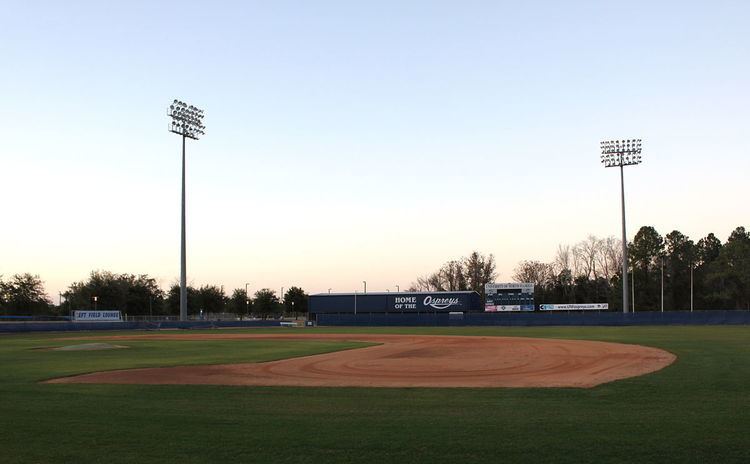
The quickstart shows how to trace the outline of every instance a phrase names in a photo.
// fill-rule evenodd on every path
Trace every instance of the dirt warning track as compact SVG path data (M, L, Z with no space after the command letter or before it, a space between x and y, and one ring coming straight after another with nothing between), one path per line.
M234 339L239 343L246 339L295 340L342 340L372 342L380 345L357 349L270 362L135 369L101 372L50 380L49 383L173 384L248 385L261 386L398 387L591 387L616 380L646 374L666 367L677 358L664 350L643 346L591 341L504 337L342 334L185 334L154 335L99 337L117 341L144 339L183 340Z

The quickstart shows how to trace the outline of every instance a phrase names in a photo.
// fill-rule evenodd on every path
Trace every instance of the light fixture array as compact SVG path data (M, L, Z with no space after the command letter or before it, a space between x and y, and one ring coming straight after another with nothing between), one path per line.
M169 128L169 131L196 140L201 136L205 134L205 126L203 123L204 111L192 105L189 105L184 102L175 99L168 109L168 114L172 119Z
M641 154L642 150L642 139L625 139L623 140L613 140L601 142L601 162L607 167L612 167L641 164L642 160Z

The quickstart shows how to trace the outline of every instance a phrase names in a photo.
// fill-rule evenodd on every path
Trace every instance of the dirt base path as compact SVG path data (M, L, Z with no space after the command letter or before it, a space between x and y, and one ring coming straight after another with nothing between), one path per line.
M50 380L51 383L171 384L252 385L256 386L399 387L591 387L616 380L645 374L659 370L671 364L676 358L673 354L659 349L642 346L590 341L502 337L339 334L155 334L151 335L103 337L110 340L147 339L182 340L237 339L239 343L246 339L299 340L347 340L380 343L376 346L270 362L138 369L101 372Z

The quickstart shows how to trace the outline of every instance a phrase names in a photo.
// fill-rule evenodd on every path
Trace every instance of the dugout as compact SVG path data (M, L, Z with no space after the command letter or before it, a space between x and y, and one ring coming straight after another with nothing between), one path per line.
M479 293L474 291L459 291L455 292L395 292L312 294L309 298L309 312L311 319L317 320L317 314L360 314L377 313L381 314L394 313L420 314L462 312L479 312L483 311Z

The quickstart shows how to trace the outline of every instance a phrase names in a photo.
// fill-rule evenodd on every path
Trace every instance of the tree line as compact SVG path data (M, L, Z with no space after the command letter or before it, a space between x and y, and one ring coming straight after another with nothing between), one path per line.
M664 310L750 309L750 234L742 227L737 227L723 244L712 232L695 242L676 229L662 237L651 225L640 228L628 246L630 293L636 310L655 311L662 309L662 288ZM559 245L551 262L529 260L520 262L515 269L511 279L516 282L529 282L535 285L535 304L596 303L608 303L611 310L622 310L622 242L614 237L600 238L592 235L573 245ZM417 279L411 290L447 291L476 290L484 297L484 284L494 280L494 257L474 252L467 258L448 261L439 270Z
M16 274L6 281L0 275L0 314L57 315L66 315L72 310L95 309L118 310L128 315L170 316L179 314L180 296L180 286L175 284L165 291L160 288L155 279L147 275L119 274L106 271L95 271L85 280L71 284L60 296L65 300L56 307L45 293L43 283L38 276L27 274ZM188 307L191 316L212 313L232 313L240 317L265 317L306 313L308 308L308 295L301 287L292 286L281 297L273 290L264 287L249 297L244 288L234 289L229 296L225 294L222 287L215 285L204 285L199 287L187 286Z
M496 265L494 255L484 255L474 250L469 256L446 262L441 268L427 275L418 277L416 281L411 283L408 291L463 291L472 290L484 295L484 287L486 283L493 282L496 277Z
M662 237L651 225L640 228L628 246L628 254L631 289L636 310L659 310L663 301L665 310L688 310L691 306L697 310L720 309L750 309L750 235L743 226L735 228L723 244L712 232L695 242L676 229ZM0 314L67 315L70 310L99 308L118 310L130 315L179 315L179 285L173 285L164 292L149 275L117 274L105 271L93 271L87 280L73 283L61 296L66 300L59 306L55 306L45 292L43 283L37 275L17 274L5 279L0 275ZM622 310L622 243L614 237L601 238L590 236L574 245L558 245L553 261L545 262L531 260L519 262L512 276L514 281L535 283L535 303L608 303L611 310ZM273 290L265 288L257 291L250 297L243 288L234 289L228 297L220 286L187 287L189 313L230 313L263 317L281 314L306 313L308 306L308 296L300 287L292 287L281 297ZM496 280L496 257L474 251L468 256L448 261L436 271L420 277L410 285L409 291L451 291L474 290L484 297L484 285Z

